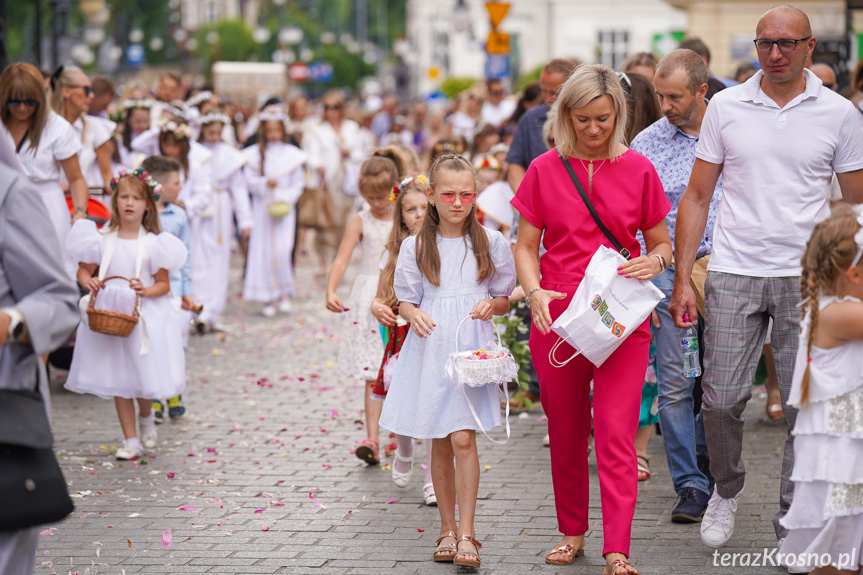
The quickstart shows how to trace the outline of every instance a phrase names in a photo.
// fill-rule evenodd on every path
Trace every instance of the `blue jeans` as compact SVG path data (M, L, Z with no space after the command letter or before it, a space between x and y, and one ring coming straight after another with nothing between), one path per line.
M684 488L692 487L709 494L707 477L697 468L696 454L707 455L707 448L701 412L694 416L693 387L696 379L683 376L682 354L680 345L682 329L676 327L668 310L670 295L674 286L674 268L670 265L667 270L651 281L664 293L665 297L656 308L661 325L657 330L651 321L651 331L655 342L659 419L667 460L675 491L679 494Z

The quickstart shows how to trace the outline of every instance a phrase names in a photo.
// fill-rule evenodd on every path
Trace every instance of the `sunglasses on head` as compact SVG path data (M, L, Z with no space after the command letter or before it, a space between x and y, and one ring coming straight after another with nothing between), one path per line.
M11 99L7 101L7 106L11 108L15 108L21 106L29 108L33 108L38 105L38 101L30 99L26 100Z
M454 192L441 192L440 195L442 201L446 204L453 204L457 196L459 197L463 205L471 205L475 201L478 194L475 192L464 192L458 194Z

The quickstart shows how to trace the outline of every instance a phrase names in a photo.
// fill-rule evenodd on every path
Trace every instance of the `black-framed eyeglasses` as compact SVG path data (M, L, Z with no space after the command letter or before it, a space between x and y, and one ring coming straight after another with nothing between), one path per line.
M38 105L38 101L30 99L26 100L9 99L7 102L7 106L11 108L15 108L21 106L29 108L34 108Z
M756 38L753 41L758 52L768 52L772 51L773 45L777 45L782 52L792 52L795 50L798 43L809 40L813 36L808 36L808 37L797 39L782 38L778 40L773 40L766 38Z
M89 85L67 85L68 88L73 89L83 89L85 94L85 96L90 96L90 95L95 93L94 89Z

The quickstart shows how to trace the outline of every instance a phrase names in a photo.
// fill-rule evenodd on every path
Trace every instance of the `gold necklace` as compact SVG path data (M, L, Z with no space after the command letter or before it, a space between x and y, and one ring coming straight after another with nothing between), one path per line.
M604 165L607 159L603 159L602 162L596 170L594 171L593 167L594 161L590 159L588 165L585 165L584 161L580 158L578 158L585 170L588 174L589 184L589 195L592 195L592 184L594 176Z

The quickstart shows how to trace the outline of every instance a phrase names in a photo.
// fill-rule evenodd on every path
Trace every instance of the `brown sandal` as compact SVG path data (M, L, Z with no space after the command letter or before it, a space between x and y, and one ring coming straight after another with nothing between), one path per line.
M551 565L569 565L573 563L576 558L584 555L584 546L576 550L572 545L566 544L559 544L546 554L545 563ZM563 554L566 558L563 560L554 560L549 558L555 554Z
M452 562L456 565L480 569L481 561L477 550L483 546L475 538L468 535L464 535L457 541L457 551ZM458 549L458 545L463 542L468 542L474 545L477 551L465 551ZM464 558L460 559L458 558L462 555Z
M445 534L441 535L436 541L436 547L432 557L435 562L453 562L454 559L457 553L457 545L441 545L441 541L446 538L452 538L457 540L457 534L450 530Z

